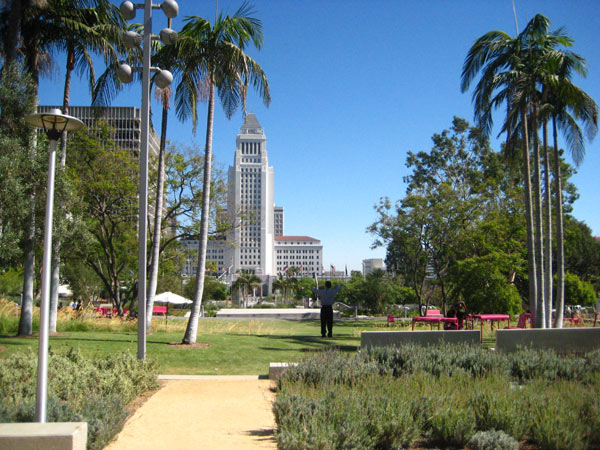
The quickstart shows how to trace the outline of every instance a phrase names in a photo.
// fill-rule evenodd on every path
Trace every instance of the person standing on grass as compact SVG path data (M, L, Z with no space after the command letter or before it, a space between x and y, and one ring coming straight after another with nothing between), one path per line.
M331 283L328 279L325 284L325 289L314 289L316 297L320 300L321 306L320 316L321 324L321 333L322 337L332 337L333 319L333 305L335 296L340 289L340 285L333 289L331 287Z

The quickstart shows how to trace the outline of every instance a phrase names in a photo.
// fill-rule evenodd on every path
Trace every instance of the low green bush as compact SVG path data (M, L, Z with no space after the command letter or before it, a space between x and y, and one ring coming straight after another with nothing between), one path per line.
M50 352L48 363L48 405L47 416L49 422L80 421L88 422L88 449L101 449L121 430L127 415L125 405L142 393L157 387L157 364L151 361L138 361L134 355L126 353L117 354L102 358L85 358L76 350L71 349L55 353ZM33 421L35 413L37 358L33 351L22 353L16 353L0 360L0 422L28 422Z
M489 430L491 431L484 431L478 432L469 440L468 447L471 450L519 450L519 445L518 441L502 431Z
M493 353L477 347L461 346L405 346L397 348L377 348L351 355L330 351L314 355L287 371L279 380L278 393L274 407L277 426L276 438L281 449L352 448L379 449L407 448L418 441L429 442L433 445L475 449L514 448L515 442L524 441L540 449L569 449L600 448L600 390L599 351L582 356L560 355L545 351L523 350L514 354Z

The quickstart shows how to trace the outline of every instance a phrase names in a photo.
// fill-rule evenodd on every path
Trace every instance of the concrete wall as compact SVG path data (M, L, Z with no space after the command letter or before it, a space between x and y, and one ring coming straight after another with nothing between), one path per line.
M496 331L496 346L497 350L507 352L515 351L519 347L528 347L548 349L552 349L560 353L571 352L582 353L595 350L600 348L600 328L564 328L562 329L500 329Z
M480 344L480 331L476 330L444 330L446 331L437 330L435 331L369 331L361 333L361 348L365 348L379 346L395 346L405 344L409 344L429 345L443 343L459 343Z
M42 450L85 450L87 441L87 422L65 422L63 423L14 423L0 424L0 450Z

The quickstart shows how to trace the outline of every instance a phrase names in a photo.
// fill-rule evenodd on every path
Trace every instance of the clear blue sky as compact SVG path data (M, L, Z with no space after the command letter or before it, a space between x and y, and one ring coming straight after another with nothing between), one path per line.
M275 168L275 204L285 207L285 233L289 235L309 235L323 241L325 267L360 269L362 258L385 258L385 249L370 250L372 238L364 229L376 219L373 206L382 195L397 201L406 191L401 178L408 172L404 164L408 151L428 150L431 146L431 135L449 127L454 114L472 121L471 93L461 94L459 87L462 64L468 50L476 38L493 28L515 34L512 0L463 1L303 0L257 0L252 3L264 25L265 43L261 52L250 51L268 75L272 98L271 106L267 109L252 92L248 100L248 110L256 114L265 131L270 164ZM538 12L552 20L552 30L562 26L575 41L574 50L587 58L589 69L588 78L574 80L600 103L600 53L597 48L600 31L600 3L596 0L569 2L562 0L531 1L515 0L520 30ZM600 234L600 216L597 191L600 163L600 135L587 148L587 156L573 180L581 195L574 208L574 215L588 224L596 236ZM229 121L218 108L214 128L214 151L216 163L224 168L232 164L236 136L242 123L241 111ZM177 142L197 142L201 149L204 141L206 105L200 105L201 115L196 137L192 134L190 122L180 123L172 116L169 126L170 140ZM179 29L185 16L198 15L214 21L215 1L180 0L180 14L172 28ZM43 80L40 91L40 104L62 104L63 63L51 80ZM133 85L121 93L114 104L140 107L140 85ZM84 83L75 83L71 98L71 105L89 105L90 96ZM231 13L241 5L241 0L219 0L218 8ZM166 25L166 19L159 10L154 13L154 33ZM157 116L154 127L161 127Z

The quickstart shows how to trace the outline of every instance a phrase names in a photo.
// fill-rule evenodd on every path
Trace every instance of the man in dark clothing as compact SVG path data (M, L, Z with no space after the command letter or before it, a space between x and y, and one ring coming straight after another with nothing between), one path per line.
M316 296L321 301L321 310L320 314L321 326L321 333L322 337L329 336L327 337L332 337L333 320L333 305L335 296L340 289L340 285L333 289L331 287L331 282L326 280L325 289L314 289Z

